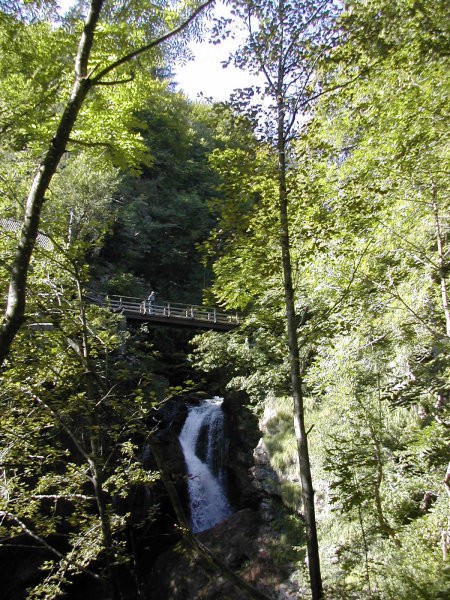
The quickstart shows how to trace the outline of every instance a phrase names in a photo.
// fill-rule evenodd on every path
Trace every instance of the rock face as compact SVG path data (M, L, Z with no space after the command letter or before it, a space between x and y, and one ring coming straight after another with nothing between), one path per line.
M257 512L251 509L244 509L237 512L210 530L198 534L198 538L224 562L244 579L270 598L277 598L277 586L281 583L284 574L276 567L266 547L265 528ZM236 600L247 595L230 582L218 571L210 566L203 557L195 554L182 545L177 552L169 552L160 556L155 565L152 579L149 583L148 596L155 600Z
M249 470L250 475L252 479L252 486L258 492L259 502L259 509L261 517L264 521L269 522L274 518L281 505L281 491L279 479L276 473L271 466L267 449L262 438L261 438L253 452L254 464Z
M170 477L174 484L181 501L184 506L188 506L188 494L186 476L186 467L183 452L176 432L171 429L163 429L156 434L153 438L153 442L157 444L164 463L166 472ZM161 483L159 492L166 497L166 491ZM153 468L157 468L155 464Z
M248 399L244 393L238 392L231 395L224 400L223 409L226 415L226 432L228 447L228 460L227 467L229 479L229 491L230 499L236 509L247 508L252 508L259 511L263 520L271 521L281 504L281 492L279 480L277 475L271 466L268 452L261 437L257 418L246 406Z
M266 447L260 437L257 418L245 406L247 399L244 394L235 393L226 397L222 405L226 420L227 470L229 495L236 512L211 529L196 536L229 567L249 583L271 598L285 600L297 597L297 593L291 594L290 585L283 582L288 578L290 565L285 563L281 565L274 550L277 546L279 535L273 526L274 519L281 511L281 497L278 477L271 467ZM176 547L160 555L154 564L146 595L154 600L238 600L248 597L245 593L227 580L220 571L212 567L203 556L198 555L182 541Z
M187 402L196 400L192 398L183 396L177 396L165 401L158 410L156 419L152 425L156 425L160 424L159 428L164 429L169 429L177 435L179 434L187 415L188 410L187 406ZM200 397L197 401L200 401Z
M176 523L176 517L163 482L159 480L149 488L142 486L138 486L129 493L127 510L132 515L129 530L130 545L134 551L136 575L141 582L145 582L148 578L149 567L156 559L159 554L169 548L180 539L180 533ZM184 457L177 434L174 430L168 428L161 430L153 436L153 444L157 444L159 452L163 459L167 475L172 480L181 502L188 512L189 505L186 472ZM151 452L150 448L144 448L142 459L143 465L146 469L157 470L157 466ZM153 515L152 519L148 520L149 513Z
M258 442L260 433L258 427L257 417L247 408L248 398L244 392L235 392L226 395L222 407L225 414L225 429L227 456L228 491L230 501L236 510L247 507L257 509L260 501L260 496L257 489L252 485L252 477L248 470L253 466L253 451Z

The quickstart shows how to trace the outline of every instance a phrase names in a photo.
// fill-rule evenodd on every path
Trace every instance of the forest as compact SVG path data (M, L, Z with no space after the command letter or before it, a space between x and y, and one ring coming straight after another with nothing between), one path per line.
M443 600L450 596L450 128L450 4L445 0L223 0L124 0L77 0L61 7L56 0L0 0L0 600L247 600L322 600ZM235 89L226 101L192 100L178 90L174 68L191 60L190 41L216 45L231 39L240 30L227 63L249 74L249 87ZM157 325L150 317L170 304L213 307L240 320L226 331ZM201 482L190 466L202 456L225 497L215 495L215 519L197 516L192 487ZM142 304L138 322L111 308L110 298L132 298ZM220 437L220 459L210 458L210 436ZM151 290L156 292L156 304L146 302ZM185 445L194 438L193 457Z

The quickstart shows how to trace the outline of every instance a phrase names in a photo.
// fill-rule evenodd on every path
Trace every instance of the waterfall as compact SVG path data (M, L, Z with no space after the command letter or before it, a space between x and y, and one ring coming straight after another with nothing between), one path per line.
M215 398L204 401L201 405L191 407L179 437L187 467L192 531L196 533L210 528L228 516L232 511L226 495L224 484L223 456L224 452L222 399Z

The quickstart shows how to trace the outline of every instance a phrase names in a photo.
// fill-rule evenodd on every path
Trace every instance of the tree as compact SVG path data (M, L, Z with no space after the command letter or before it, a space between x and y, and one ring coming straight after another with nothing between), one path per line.
M98 58L93 54L97 28L100 22L103 0L93 0L89 5L74 62L74 79L69 98L66 102L54 134L48 146L30 189L26 204L21 235L14 261L12 265L8 300L0 332L0 365L4 361L24 317L26 284L29 265L38 231L41 212L50 183L69 142L79 115L90 92L101 86L131 83L133 79L133 72L137 59L178 34L189 26L195 19L213 0L208 0L194 8L190 15L186 16L184 10L181 11L181 22L166 33L158 34L153 40L140 39L139 34L145 30L144 26L136 31L133 40L126 40L131 47L136 42L135 49L125 49L123 53L119 50L116 58L110 59L102 53L102 44L100 43L100 54ZM108 31L108 22L111 15L107 14L105 31ZM118 77L108 82L107 77L112 75ZM98 36L101 43L103 36ZM137 12L133 17L138 18ZM97 58L96 63L91 62Z
M29 314L36 321L20 331L9 362L2 372L2 497L1 502L2 538L24 534L47 553L48 560L43 564L43 580L33 588L31 597L55 597L70 586L80 574L90 577L99 594L120 599L125 593L118 572L133 572L126 533L131 528L131 517L124 508L131 501L132 489L137 485L152 485L157 478L155 473L143 469L136 440L144 441L149 432L145 421L152 408L153 387L148 376L129 368L119 352L123 341L118 316L96 306L86 304L84 291L88 274L85 255L101 242L106 222L99 219L100 205L108 203L114 179L103 173L93 182L86 179L73 180L73 172L83 163L79 159L59 173L52 191L54 231L49 248L39 245L30 275ZM86 204L83 190L90 182L89 199L98 199L93 205ZM3 239L5 254L13 246L15 238ZM64 202L71 203L72 219L64 208Z
M208 106L190 104L181 94L162 91L157 95L149 98L139 112L139 118L147 127L141 132L152 154L152 163L143 167L139 175L125 176L119 190L120 200L113 230L107 240L101 256L105 264L104 268L112 276L107 283L111 292L137 296L139 292L148 296L149 286L155 288L161 301L165 298L174 301L200 303L202 291L210 280L210 270L202 264L197 246L206 239L215 220L209 205L216 194L215 187L217 177L208 163L208 155L214 143L210 127L207 123ZM135 280L134 290L113 289L117 275L119 284L123 271L127 271Z
M249 110L258 121L261 136L276 161L269 175L272 183L272 199L276 202L279 233L280 258L283 280L292 396L294 405L294 427L296 433L307 535L308 561L313 599L322 597L322 585L315 517L314 498L304 414L301 365L297 330L298 322L294 285L288 210L289 199L292 192L289 181L290 164L297 158L292 152L292 142L298 134L299 122L304 119L310 103L321 91L317 84L316 69L319 60L332 46L336 33L333 23L335 16L335 9L332 2L298 2L290 3L281 0L273 2L249 2L235 3L233 10L248 27L248 40L234 57L234 63L238 66L259 74L264 78L263 94L266 104L253 103ZM239 109L254 97L254 90L249 88L235 98L236 105Z
M448 162L448 132L444 90L448 80L447 5L421 2L349 2L339 21L340 41L318 70L322 84L310 94L318 96L312 117L288 144L287 178L289 239L304 398L308 422L315 425L309 437L315 478L334 511L320 522L321 536L328 551L335 543L342 533L343 543L336 548L336 566L325 562L328 577L344 595L361 594L433 598L447 589L438 546L441 528L446 524L447 498L442 498L445 438L448 432L447 268L446 264L448 172L441 167ZM249 168L236 152L217 151L213 159L225 177L228 163L231 180L227 191L235 200L226 216L230 232L216 232L219 251L215 266L217 297L249 310L247 329L211 346L205 337L200 341L201 363L208 369L217 364L233 368L232 384L246 387L254 398L283 391L287 364L281 339L279 258L273 204L277 182L273 148L265 137ZM257 127L260 139L268 129L263 118ZM241 212L233 184L239 189L245 209ZM240 109L251 94L235 99ZM237 58L243 62L250 53L249 48ZM260 114L252 103L250 117ZM250 21L257 35L259 21Z
M427 3L413 6L406 2L354 2L340 22L349 39L335 52L336 68L331 64L327 76L332 87L362 68L367 72L349 87L323 99L305 139L323 173L323 199L327 220L335 233L312 259L305 284L321 296L323 304L335 307L326 326L327 335L316 341L317 351L305 381L319 396L312 409L323 446L327 448L323 461L329 474L336 508L344 513L337 519L344 538L351 538L339 549L341 566L365 582L367 593L432 598L446 590L445 569L436 564L439 554L437 540L446 520L439 480L445 464L443 439L448 433L448 368L445 246L449 229L446 218L448 174L442 167L448 159L448 138L444 108L448 49L443 42L442 25L448 18L448 7L437 4L438 17ZM358 544L365 559L366 573L362 573L352 557ZM407 556L413 552L419 557L416 574ZM417 459L427 445L426 461ZM393 575L401 564L404 576ZM396 579L386 582L386 572ZM317 273L326 274L319 283ZM356 521L360 534L354 535Z

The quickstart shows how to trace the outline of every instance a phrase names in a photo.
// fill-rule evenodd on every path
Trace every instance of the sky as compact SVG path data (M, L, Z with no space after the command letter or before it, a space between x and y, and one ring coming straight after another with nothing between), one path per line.
M227 59L230 52L236 49L238 45L238 41L230 39L215 45L206 41L199 43L192 42L189 46L194 59L185 64L178 64L172 65L177 89L184 92L186 96L192 100L199 100L201 94L207 98L211 98L215 101L227 100L234 88L249 86L249 76L242 71L230 66L224 69L221 63ZM73 4L75 0L58 0L62 11L66 10ZM219 0L217 4L217 11L223 16L225 8Z
M234 35L218 44L208 43L207 39L200 43L191 43L189 46L194 56L193 60L184 65L174 65L175 79L179 89L183 91L192 100L198 99L201 94L216 101L227 100L234 89L248 86L257 82L256 77L232 66L224 68L222 63L228 59L230 53L236 51L240 44L246 37L241 25L235 21L231 26ZM221 0L216 0L213 11L216 16L225 16L232 19L230 11Z
M239 45L239 40L244 39L237 22L232 26L234 31L234 39L229 38L218 44L209 43L207 39L201 42L192 42L189 46L194 58L185 65L174 65L175 80L179 89L183 91L191 99L196 101L201 93L206 97L211 97L214 101L227 100L231 92L236 88L249 85L249 75L243 71L232 66L224 68L222 63L228 59L230 53L236 50ZM221 16L232 16L219 0L214 9L215 13Z
M236 42L223 42L218 45L213 45L206 42L190 44L195 59L184 65L175 66L174 71L177 88L185 93L190 99L195 100L202 94L207 97L212 97L214 101L227 100L234 88L245 86L249 84L249 78L244 72L231 66L223 69L221 62L226 60L231 49L235 48Z

